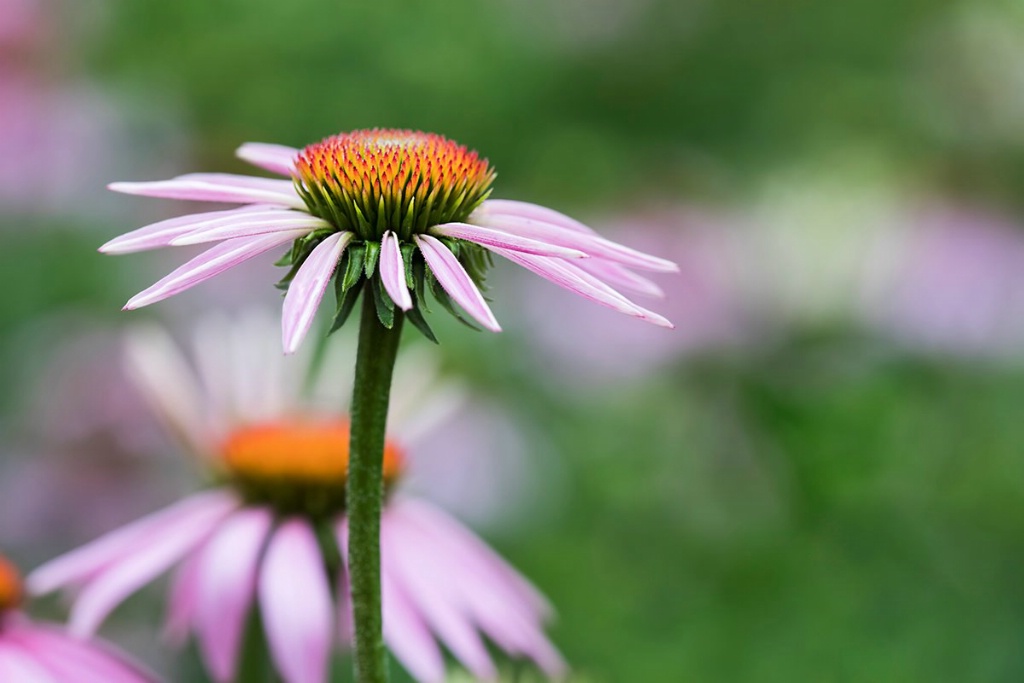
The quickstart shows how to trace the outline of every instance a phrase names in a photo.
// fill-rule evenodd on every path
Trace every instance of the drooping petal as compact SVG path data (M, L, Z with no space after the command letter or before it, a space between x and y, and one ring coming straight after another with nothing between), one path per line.
M223 522L203 548L198 573L196 612L196 629L201 652L209 670L217 681L229 683L235 679L239 651L250 606L253 601L260 553L272 523L272 517L268 509L256 507L242 509Z
M393 517L398 517L436 550L433 560L438 566L437 572L442 582L436 589L446 592L450 601L460 604L473 620L493 641L510 654L520 654L530 657L550 676L559 676L566 671L565 661L543 633L543 622L550 613L550 608L537 590L474 535L440 510L424 502L406 499L392 502L389 509Z
M171 241L196 229L226 219L245 216L252 213L265 210L264 206L256 205L226 210L194 214L173 218L142 227L114 238L99 248L100 253L111 254L124 254L164 247L170 245Z
M129 194L153 197L188 200L250 204L257 203L268 203L304 210L305 204L296 192L291 181L262 178L230 174L206 173L195 173L179 176L169 180L146 182L113 182L107 187L114 191Z
M623 266L600 258L593 258L577 263L580 268L603 280L612 285L623 288L641 294L664 299L665 293L656 283L629 270Z
M432 273L447 293L468 313L484 327L494 332L500 332L501 328L483 298L477 287L452 252L436 238L426 235L415 235L414 239Z
M416 680L422 683L443 683L446 677L444 658L440 648L423 619L400 585L391 575L390 571L382 566L381 579L383 634L386 644L402 664Z
M268 545L258 581L258 592L265 630L273 661L286 683L324 683L332 632L331 595L317 539L307 522L293 519L283 523L273 535Z
M170 432L181 439L192 453L205 454L212 450L213 436L208 415L203 410L204 392L195 380L194 374L175 342L164 329L154 324L133 330L125 338L125 371L155 414L161 419Z
M487 199L474 214L481 217L488 215L498 215L517 216L545 222L560 226L566 229L589 234L598 234L593 229L581 222L551 208L523 201L502 199Z
M18 644L13 642L0 641L0 681L15 683L62 683L59 679L42 665L38 658Z
M271 209L262 211L253 211L199 227L170 241L171 246L192 245L242 237L248 237L265 234L302 229L309 231L332 227L328 222L303 212L284 209Z
M173 647L183 647L193 626L197 609L200 561L206 544L203 544L180 563L173 576L167 598L167 612L162 635Z
M150 287L133 297L125 306L125 310L133 310L162 300L182 292L250 259L307 234L307 229L297 230L249 238L239 238L222 242L192 259Z
M569 248L539 240L519 236L503 231L471 224L454 222L438 225L429 229L432 234L462 239L487 247L497 247L532 254L564 258L579 259L587 258L587 254L577 249Z
M283 345L286 354L295 353L308 331L328 285L337 267L341 255L353 236L351 232L338 232L330 235L314 248L300 268L289 285L283 305L282 327Z
M678 272L678 265L670 261L635 250L602 237L595 233L569 229L561 225L525 217L478 210L471 218L475 224L512 233L520 236L544 241L556 245L580 250L593 257L601 257L630 267L659 272Z
M419 683L442 683L446 676L444 658L440 648L417 609L393 575L393 569L382 556L381 569L381 589L383 636L388 647L402 664ZM342 555L347 563L348 544L347 521L343 519L338 528L338 540ZM350 612L349 604L346 599L345 612ZM347 589L342 595L349 596Z
M129 556L139 544L151 538L167 525L174 525L191 518L200 511L213 507L229 507L234 504L233 498L221 491L212 491L191 496L177 503L109 533L79 548L54 559L37 568L26 577L26 586L32 595L41 595L91 579L104 568Z
M236 151L236 156L256 166L281 175L289 176L293 173L295 160L300 150L283 145L263 143L248 142L240 146Z
M382 238L380 256L380 275L382 284L394 302L403 310L408 310L413 306L405 275L405 266L397 237L392 231L386 231Z
M496 676L496 670L490 656L463 605L450 599L451 593L447 589L447 581L437 561L436 551L427 539L410 527L402 516L393 516L389 508L381 518L381 562L389 567L389 573L405 593L425 620L452 652L473 675L487 680Z
M558 285L594 302L662 327L673 328L672 324L660 315L637 305L595 277L569 263L564 261L503 250L496 250L497 253Z
M549 602L536 587L514 569L495 551L462 524L436 506L411 497L395 497L389 505L389 509L404 519L412 519L427 536L439 538L454 550L456 557L478 567L481 575L509 587L516 603L528 606L529 612L541 619L549 619L553 612Z
M53 627L42 625L34 625L14 635L25 649L31 651L55 676L57 681L72 683L152 683L157 680L156 676L125 656L96 641L86 642L69 636ZM3 682L9 679L0 677Z
M133 548L131 554L105 569L84 585L73 605L68 623L70 632L79 636L92 635L109 613L128 596L153 579L204 541L236 504L232 501L222 501L193 511L190 515L166 524L154 531L150 538L144 539Z

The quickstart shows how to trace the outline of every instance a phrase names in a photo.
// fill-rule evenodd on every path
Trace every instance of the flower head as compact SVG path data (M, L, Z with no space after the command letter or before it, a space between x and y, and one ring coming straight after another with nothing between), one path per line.
M300 387L306 357L286 358L265 342L265 318L202 326L197 336L195 373L165 334L151 329L129 343L130 369L150 403L210 469L213 487L120 529L38 569L29 578L28 587L37 594L71 586L78 589L69 624L75 633L90 634L125 597L178 563L169 603L168 632L178 640L193 632L209 672L218 681L234 681L246 619L257 601L273 660L286 683L323 683L332 641L348 644L352 632L344 559L348 536L345 507L349 425L345 417L308 399ZM565 669L560 656L542 632L551 609L537 590L459 522L435 506L402 490L402 480L416 443L402 428L403 393L434 384L422 363L406 364L396 369L395 433L385 449L385 476L388 491L381 522L383 624L386 643L416 680L431 683L446 680L443 644L475 677L493 679L497 670L482 636L512 655L527 657L552 676ZM434 398L416 396L418 418L429 405L439 419L450 413L452 391L440 385ZM339 399L318 386L312 390L338 405ZM343 357L349 350L340 342L331 349ZM335 572L324 569L341 558Z
M103 681L107 683L151 683L156 678L106 645L87 642L69 636L54 625L34 623L19 611L24 595L20 574L12 563L0 554L0 681L7 683L47 683L89 681Z
M163 221L117 237L101 247L101 252L119 254L168 246L220 242L127 302L127 310L147 305L181 292L257 255L291 244L291 248L278 264L290 268L280 285L287 289L283 314L283 341L286 352L295 352L308 331L314 315L332 279L337 300L333 330L343 324L363 291L373 297L381 323L390 328L398 308L429 338L435 338L422 314L428 294L460 319L453 302L485 329L501 331L480 290L494 253L595 302L658 325L672 327L666 319L628 300L611 285L648 295L658 288L632 270L675 271L675 264L602 238L589 228L556 211L528 203L488 199L495 175L485 158L439 135L402 130L372 129L336 135L300 150L277 145L247 143L237 151L240 157L264 169L290 177L288 181L224 174L192 174L165 181L111 184L111 190L149 196L246 204L244 208L204 213Z

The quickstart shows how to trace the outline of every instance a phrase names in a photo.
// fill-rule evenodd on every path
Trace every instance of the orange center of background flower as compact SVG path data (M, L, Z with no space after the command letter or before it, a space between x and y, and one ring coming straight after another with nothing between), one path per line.
M296 186L312 213L332 223L337 229L355 231L362 239L378 240L385 230L395 230L403 240L433 225L465 219L487 195L496 173L478 153L440 135L407 130L373 129L335 135L306 147L296 160Z
M22 601L24 593L20 574L12 563L0 554L0 612L17 607Z
M346 481L349 461L349 422L342 420L317 422L283 422L254 425L237 430L225 442L222 452L223 461L230 472L245 479L271 482L326 485L343 487ZM394 442L386 441L384 457L384 478L389 482L400 476L404 463L402 452Z

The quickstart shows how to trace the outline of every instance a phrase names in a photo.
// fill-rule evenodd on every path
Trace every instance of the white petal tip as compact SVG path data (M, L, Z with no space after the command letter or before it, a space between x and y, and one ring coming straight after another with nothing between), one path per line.
M660 327L667 329L675 329L676 326L668 320L660 316L652 315L641 315L640 319Z
M124 311L133 311L146 306L149 305L150 302L144 299L140 299L135 297L125 303L121 310Z
M115 182L107 184L107 189L116 192L131 194L135 193L137 185L137 183L129 182Z

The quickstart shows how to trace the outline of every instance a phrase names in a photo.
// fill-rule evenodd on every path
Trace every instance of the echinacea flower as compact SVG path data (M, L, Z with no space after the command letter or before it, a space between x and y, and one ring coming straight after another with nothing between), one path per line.
M169 604L168 632L180 639L193 632L208 670L217 681L233 681L248 615L258 603L272 660L286 683L322 683L326 678L331 641L350 642L351 624L345 565L347 538L345 489L348 457L348 424L344 415L303 401L299 387L306 376L303 357L283 358L255 319L239 321L237 328L211 322L197 333L195 373L167 336L154 329L131 340L131 368L149 401L213 471L215 486L107 535L38 569L29 578L29 588L39 594L62 588L76 588L69 627L78 634L91 634L123 599L177 563ZM443 646L477 678L492 679L497 671L483 636L511 655L531 658L547 675L560 675L565 665L542 631L551 609L539 592L464 526L435 506L400 490L409 440L388 440L383 463L387 496L381 522L383 625L386 644L416 680L431 683L446 680ZM423 390L433 383L420 362L397 368L394 422L402 435L402 413L415 404L417 423L404 424L422 434L424 414L448 415L453 393L441 386L435 395ZM336 386L338 375L323 372Z
M283 345L291 353L299 346L333 277L337 303L334 328L344 322L368 281L381 323L390 328L396 306L430 339L434 337L422 315L427 291L457 317L452 300L482 327L497 332L501 329L479 290L494 253L590 300L657 325L672 327L666 319L630 301L612 286L644 294L657 294L658 287L632 270L675 272L673 263L602 238L586 226L552 209L519 201L488 199L496 172L477 153L439 135L403 130L371 129L335 135L301 149L250 142L238 149L238 156L263 169L289 177L283 180L226 174L190 174L164 181L111 184L114 191L147 196L245 204L242 208L196 214L159 222L115 238L100 248L103 253L120 254L162 247L219 242L127 302L125 309L135 309L168 298L253 257L290 244L291 248L279 264L291 267L281 284L287 287L283 310Z
M24 595L21 578L13 565L0 554L0 680L4 683L151 683L156 678L105 644L85 641L71 636L55 625L33 622L19 609Z

